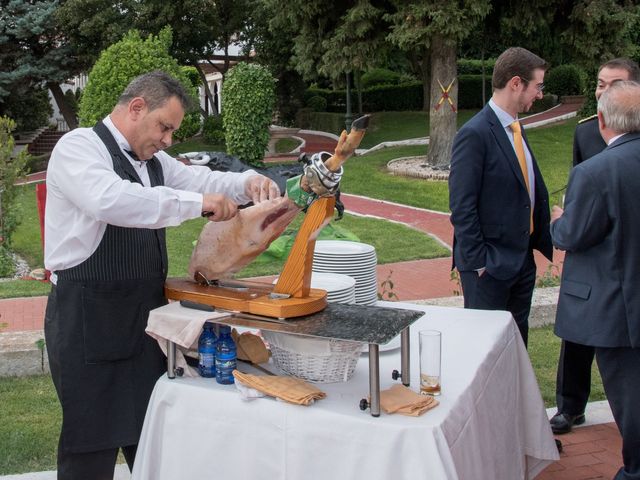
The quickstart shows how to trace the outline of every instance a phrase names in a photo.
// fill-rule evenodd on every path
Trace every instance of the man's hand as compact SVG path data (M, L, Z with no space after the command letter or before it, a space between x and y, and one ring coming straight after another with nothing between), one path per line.
M551 218L550 222L552 223L562 216L563 212L563 209L556 205L555 204L552 208L551 214Z
M252 199L253 204L257 204L264 201L274 199L280 196L280 191L276 183L268 177L261 175L252 175L246 180L245 187L245 194Z
M203 194L203 204L202 209L204 217L205 216L211 221L224 221L233 218L237 213L238 208L235 203L225 196L220 194Z

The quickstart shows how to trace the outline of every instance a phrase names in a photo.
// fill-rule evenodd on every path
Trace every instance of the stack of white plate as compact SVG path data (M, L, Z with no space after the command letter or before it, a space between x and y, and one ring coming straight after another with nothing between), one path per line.
M311 282L310 287L316 289L321 289L327 291L327 301L333 303L354 304L356 300L355 291L356 281L352 277L343 274L319 272L312 272ZM274 285L278 278L273 281Z
M330 240L322 240L316 242L314 253L313 272L336 273L347 275L355 279L355 304L372 305L377 301L377 276L376 271L377 259L375 250L373 246L357 242Z

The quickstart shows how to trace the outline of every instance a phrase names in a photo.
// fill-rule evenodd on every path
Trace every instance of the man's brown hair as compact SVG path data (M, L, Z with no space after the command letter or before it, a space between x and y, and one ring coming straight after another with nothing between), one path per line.
M497 59L493 70L492 83L493 89L501 89L505 87L510 79L516 76L520 77L526 84L532 79L534 70L538 69L547 70L548 66L544 59L525 49L520 47L511 47L502 53Z

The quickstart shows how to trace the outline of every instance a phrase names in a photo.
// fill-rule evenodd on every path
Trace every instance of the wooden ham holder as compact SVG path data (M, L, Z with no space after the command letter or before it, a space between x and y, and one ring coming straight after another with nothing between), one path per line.
M275 287L266 283L258 288L258 282L246 282L246 289L240 289L198 284L188 279L168 279L165 284L165 293L167 298L175 300L188 300L222 309L278 318L288 318L308 315L323 310L327 304L327 291L310 288L315 240L321 228L329 222L332 217L335 204L335 197L324 197L316 200L309 208L295 240L282 272ZM284 294L282 297L268 293L272 290L274 294Z
M335 196L318 197L309 207L299 230L282 272L275 286L263 283L239 280L233 281L242 288L198 284L189 279L168 279L165 284L165 293L167 298L175 300L188 300L226 310L283 319L307 315L321 311L327 306L327 291L310 288L315 241L320 231L332 218L335 205ZM369 117L365 116L354 121L349 135L343 131L333 156L323 164L332 172L339 171L343 163L354 153L366 131ZM301 180L303 190L310 191L304 175Z

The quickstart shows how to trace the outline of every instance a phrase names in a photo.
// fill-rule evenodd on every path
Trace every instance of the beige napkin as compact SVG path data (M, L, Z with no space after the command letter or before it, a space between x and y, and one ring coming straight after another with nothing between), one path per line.
M380 405L387 414L398 413L411 416L420 416L425 412L437 406L439 403L434 397L418 394L403 385L397 384L386 390L380 392Z
M297 378L278 376L262 376L244 373L234 369L233 374L236 380L267 395L279 398L288 402L300 405L310 405L314 400L325 398L326 394L314 386L302 380Z
M231 335L236 344L237 350L237 358L241 360L249 361L254 364L266 363L269 359L269 353L264 343L260 337L250 332L243 332L242 334L238 334L237 330L233 328Z
M156 340L165 355L167 354L167 339L176 344L176 367L183 368L185 377L199 377L197 370L187 365L184 356L192 351L197 354L198 341L204 322L208 320L221 319L229 316L229 313L209 312L182 307L177 301L150 311L149 318L145 332Z

